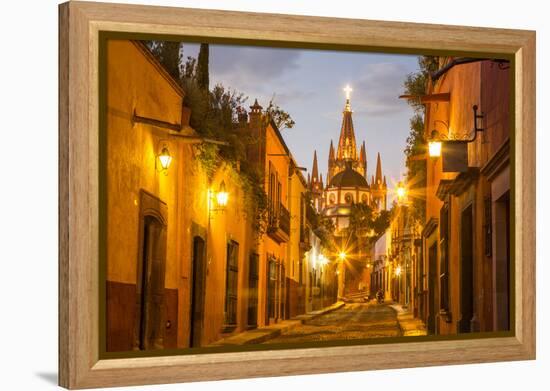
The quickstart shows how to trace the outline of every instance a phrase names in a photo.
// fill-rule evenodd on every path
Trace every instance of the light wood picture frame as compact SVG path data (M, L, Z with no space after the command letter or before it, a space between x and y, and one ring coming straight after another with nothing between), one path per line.
M535 140L535 32L531 31L347 19L98 3L73 1L59 5L59 385L70 389L306 374L536 359L535 309ZM422 52L445 51L467 53L506 54L514 61L514 137L513 170L515 237L511 246L514 262L512 301L515 321L512 336L493 338L458 339L267 350L105 359L100 356L100 314L99 225L99 169L100 153L99 136L99 49L101 32L108 32L213 38L241 42L252 41L273 42L281 45L316 48L346 48L352 50L372 50Z

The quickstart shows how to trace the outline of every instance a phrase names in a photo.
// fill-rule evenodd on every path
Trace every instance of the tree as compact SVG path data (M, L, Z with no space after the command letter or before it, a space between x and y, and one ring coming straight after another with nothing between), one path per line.
M274 98L272 98L269 103L267 109L265 110L266 118L273 120L278 129L281 131L285 129L289 129L294 128L295 122L292 118L289 113L280 108L277 104L274 103Z
M426 90L429 78L431 73L437 70L438 65L438 61L437 57L429 56L419 56L418 59L419 71L414 73L408 74L404 83L405 94L412 96L408 101L409 103L417 113L424 113L424 106L420 101L420 97L426 94Z
M354 232L358 234L368 233L372 228L374 215L372 208L366 204L361 203L351 205L351 209L349 225L350 231Z
M407 168L407 177L411 190L425 186L426 172L426 164L425 160L416 158L426 152L426 141L424 135L424 130L425 106L420 102L420 97L426 94L431 73L437 70L438 66L438 58L431 56L418 56L418 62L419 68L418 72L412 73L407 76L404 82L404 86L405 94L412 96L408 102L415 112L413 116L410 120L410 131L404 152L407 158L406 162ZM413 213L413 217L419 221L423 221L425 214L425 202L417 197L412 199Z
M165 69L175 80L180 80L181 72L182 49L183 45L181 42L163 41L150 41L146 43L154 56L158 59Z
M372 223L372 226L375 234L375 238L380 236L386 231L389 226L392 212L391 210L382 210L377 216Z
M407 169L408 167L407 178L410 180L423 171L426 163L422 160L415 160L415 156L420 155L425 152L424 127L424 123L423 116L417 112L410 120L410 132L407 138L404 152L407 158Z
M210 89L209 84L209 44L201 44L197 59L189 56L183 60L181 43L151 41L147 45L153 54L166 69L179 83L185 92L184 105L191 109L190 126L200 135L220 141L225 141L227 145L218 145L210 143L203 143L198 146L197 158L210 178L222 162L234 168L235 180L239 182L245 196L245 213L253 217L252 226L260 237L266 230L267 198L263 186L263 173L258 165L246 160L246 149L252 138L244 136L239 127L238 114L247 99L243 94L219 84ZM295 124L289 114L270 101L265 117L274 120L279 129L290 128Z
M196 77L198 87L204 90L209 90L209 44L205 43L201 43L199 52L197 60Z

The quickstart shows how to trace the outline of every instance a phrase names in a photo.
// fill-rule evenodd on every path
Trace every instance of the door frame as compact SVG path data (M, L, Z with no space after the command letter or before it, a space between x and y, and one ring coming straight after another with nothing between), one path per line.
M141 331L142 319L143 294L144 292L143 282L144 260L144 250L145 218L151 217L157 220L161 226L164 232L160 239L164 238L165 243L161 244L163 249L161 270L165 274L166 256L166 239L168 215L168 209L167 204L155 195L143 189L140 189L139 219L138 240L138 254L136 272L136 300L135 304L136 308L135 314L134 341L133 345L134 349L141 350L142 329ZM159 329L162 333L162 316L164 303L163 297L160 304L161 306L160 312ZM161 285L164 287L164 280ZM162 339L158 342L162 344Z

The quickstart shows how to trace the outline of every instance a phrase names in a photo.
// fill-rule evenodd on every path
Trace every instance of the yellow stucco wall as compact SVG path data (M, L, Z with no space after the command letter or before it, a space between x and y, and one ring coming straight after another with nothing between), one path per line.
M155 170L155 158L160 140L165 138L162 130L139 124L132 124L133 113L176 123L180 121L181 115L182 97L141 53L134 44L128 41L108 40L107 119L107 218L108 246L107 278L114 281L136 283L136 261L138 256L139 192L143 189L155 195L168 204L168 235L173 237L176 218L175 201L178 196L178 181L171 168L170 175L166 176ZM171 274L176 266L176 248L171 246L167 253L167 274ZM175 161L182 161L184 149L173 144L170 151ZM167 280L167 287L175 287L176 280Z
M473 136L474 123L472 105L478 105L480 111L486 115L482 125L486 128L484 132L478 135L475 141L468 144L468 167L482 168L509 136L508 110L509 76L507 71L499 69L497 65L488 61L457 65L449 70L431 89L430 93L439 93L450 92L450 101L430 104L427 111L426 128L427 136L434 128L442 135ZM487 259L484 247L484 200L491 195L490 185L484 175L477 177L458 195L450 195L449 266L450 277L449 305L452 318L449 323L440 317L438 327L440 334L453 334L457 332L461 314L461 240L460 233L461 212L471 204L473 217L473 246L474 268L473 272L474 318L474 328L483 331L492 331L492 292L493 288L490 273L491 259ZM427 164L426 221L432 218L438 219L443 202L437 198L436 191L442 179L455 179L458 173L442 173L442 159L429 159ZM432 242L439 241L439 227L426 242L424 250L425 255ZM439 308L439 295L436 307ZM438 276L440 263L438 258Z
M107 280L121 283L136 284L139 244L139 231L140 191L144 190L162 200L167 206L167 234L165 288L178 289L178 347L185 347L189 345L190 301L192 278L193 224L206 232L208 270L206 278L204 323L202 343L207 344L220 338L224 321L224 313L227 241L233 240L239 243L238 331L246 327L247 284L249 254L255 246L249 217L244 212L244 197L233 170L225 166L220 167L210 182L196 157L197 151L194 146L179 138L169 136L167 130L141 123L132 123L133 114L173 123L181 122L182 94L147 55L131 41L110 40L108 44L107 153ZM217 191L223 179L229 194L229 202L224 212L209 210L209 190ZM165 143L173 159L166 175L155 169L155 158Z

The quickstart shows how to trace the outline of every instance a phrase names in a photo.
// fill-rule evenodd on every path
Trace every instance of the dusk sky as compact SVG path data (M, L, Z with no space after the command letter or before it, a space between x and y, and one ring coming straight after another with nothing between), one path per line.
M295 128L282 130L282 134L297 163L311 171L313 152L317 150L319 165L325 182L330 141L337 147L345 99L344 87L348 84L352 87L351 101L356 139L358 147L365 139L367 154L367 171L368 179L374 173L377 153L381 153L383 173L387 176L389 189L404 175L404 150L409 128L409 120L414 113L405 101L397 97L403 93L403 82L408 74L418 69L417 56L316 50L269 48L245 46L210 45L210 86L219 83L248 95L247 106L251 105L256 97L264 109L273 95L277 104L291 115L296 123ZM183 43L184 56L196 57L199 45Z

